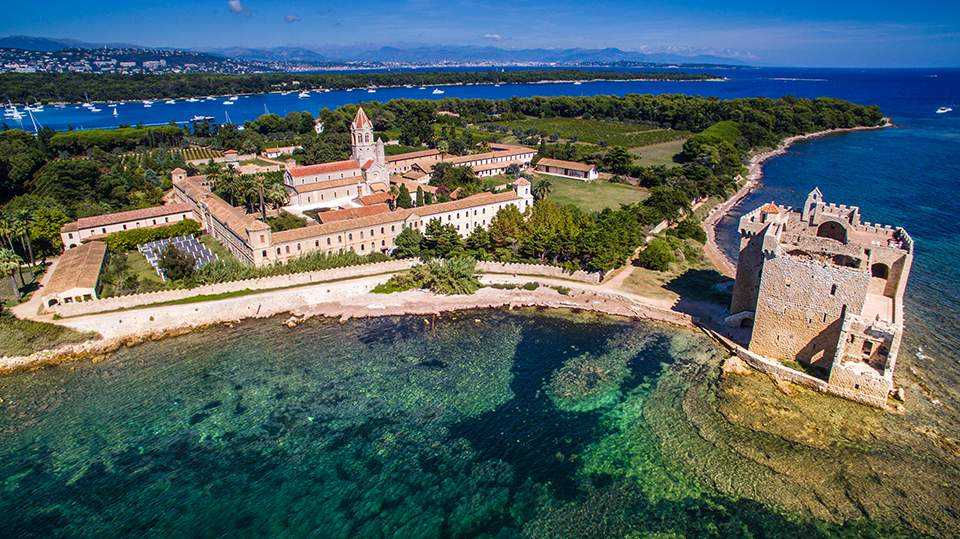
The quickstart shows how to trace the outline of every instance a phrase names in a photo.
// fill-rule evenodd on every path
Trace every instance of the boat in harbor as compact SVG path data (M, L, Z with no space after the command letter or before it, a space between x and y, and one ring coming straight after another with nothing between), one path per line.
M305 91L301 91L298 95L298 97L302 99L306 98L310 98L311 96L309 91L303 90Z
M437 88L433 90L432 94L443 94L444 92L445 91L438 89L440 88Z
M227 100L223 102L223 105L233 105L235 102L232 100Z
M99 112L103 109L95 108L97 107L92 107L88 110L91 112Z
M952 107L951 107L944 106L939 108L936 112L936 113L941 114L953 111Z
M170 105L172 104L174 104L177 102L174 100L168 100L164 103Z
M193 103L199 102L200 100L196 98L190 98L186 100L186 102Z
M115 117L119 116L116 108L113 108L113 113L111 114Z
M193 122L209 120L213 120L214 118L215 117L209 116L196 115L189 121Z

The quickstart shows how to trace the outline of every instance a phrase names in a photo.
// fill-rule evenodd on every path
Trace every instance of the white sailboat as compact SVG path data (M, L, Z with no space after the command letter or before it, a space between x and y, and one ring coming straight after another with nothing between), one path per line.
M115 117L119 116L116 108L113 108L113 113L111 114Z
M432 93L433 94L443 94L444 92L445 91L438 89L440 88L435 88Z

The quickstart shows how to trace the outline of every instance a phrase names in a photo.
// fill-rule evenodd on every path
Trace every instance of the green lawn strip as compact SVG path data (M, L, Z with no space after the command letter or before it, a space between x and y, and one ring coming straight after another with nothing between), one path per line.
M26 356L36 352L55 348L62 345L78 343L89 340L102 338L97 332L82 333L67 327L38 321L20 319L4 311L0 316L0 356Z
M235 258L235 256L213 236L208 234L199 237L199 241L221 260Z
M545 178L550 182L552 190L547 199L559 205L566 205L571 204L587 212L600 211L606 208L618 209L621 204L631 204L644 200L650 196L648 190L627 185L613 184L601 181L585 182L556 176L544 175L539 175L540 178ZM537 179L532 183L536 184Z
M544 279L561 280L567 282L584 285L585 284L593 285L595 283L589 283L582 281L563 277L547 276L540 274L531 274L507 272L508 271L496 272L484 270L478 270L478 275L507 275L521 277L519 276L534 278ZM497 286L490 285L495 288Z
M517 121L498 122L511 128L519 127L525 131L532 128L552 134L559 134L562 139L571 139L574 135L582 142L596 144L603 139L611 145L630 147L644 146L689 137L689 132L659 129L649 126L571 118L542 118Z
M680 164L673 162L673 157L682 151L682 147L687 138L660 143L642 147L631 148L629 153L640 156L634 162L634 164L647 167L661 165L671 168Z

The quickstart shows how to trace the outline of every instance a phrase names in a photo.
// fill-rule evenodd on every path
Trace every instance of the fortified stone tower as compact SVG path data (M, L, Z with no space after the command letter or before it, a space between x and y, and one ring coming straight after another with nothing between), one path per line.
M727 324L753 328L748 351L766 358L798 362L818 368L829 382L861 400L875 399L875 404L884 404L889 390L903 332L903 296L913 256L913 241L903 229L861 222L859 208L824 203L819 189L814 189L800 211L768 203L743 216L740 221L741 244L736 281Z

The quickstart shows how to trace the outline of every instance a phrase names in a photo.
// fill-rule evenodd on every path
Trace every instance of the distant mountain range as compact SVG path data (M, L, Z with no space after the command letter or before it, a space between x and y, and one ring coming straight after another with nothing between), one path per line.
M507 65L512 64L609 64L621 62L657 65L691 64L709 66L725 65L734 66L752 65L740 60L709 55L685 56L673 54L648 54L614 48L596 49L505 49L488 46L447 46L419 44L402 44L390 46L375 45L333 46L314 46L306 45L265 48L232 47L224 48L189 48L180 50L218 55L230 58L271 62L293 62L327 64L332 63L377 63L419 65L433 65L446 63ZM5 47L39 51L54 51L69 47L89 49L106 48L159 48L122 43L87 43L71 39L58 39L21 36L0 37L0 47Z

